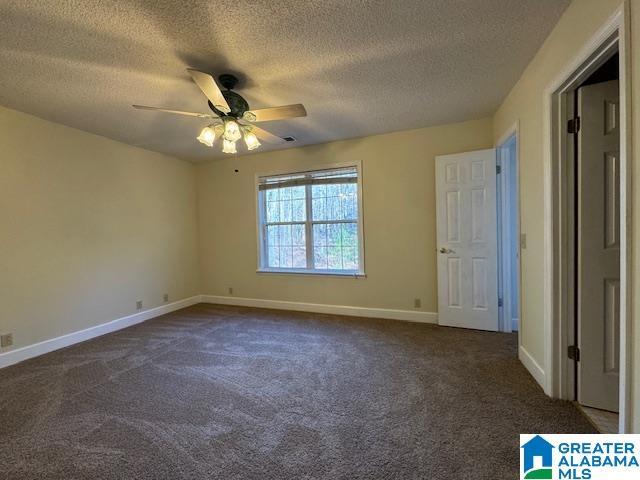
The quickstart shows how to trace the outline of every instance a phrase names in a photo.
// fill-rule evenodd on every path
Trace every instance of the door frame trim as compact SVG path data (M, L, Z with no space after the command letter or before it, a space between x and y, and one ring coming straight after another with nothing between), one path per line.
M630 82L629 1L625 0L614 13L584 45L580 52L563 66L554 80L549 83L543 94L544 232L544 315L545 363L546 380L544 387L545 393L555 398L570 399L568 387L571 383L567 370L566 348L569 344L568 327L572 320L567 313L568 300L573 293L563 286L562 278L568 271L570 259L567 253L567 216L563 209L567 194L567 172L562 168L567 154L563 120L566 114L565 101L566 93L574 89L607 59L613 49L619 51L620 89L620 182L621 214L620 331L620 378L619 433L629 432L631 428L631 347L630 322L632 318L631 289L632 276L631 253L631 166L629 155L631 151Z

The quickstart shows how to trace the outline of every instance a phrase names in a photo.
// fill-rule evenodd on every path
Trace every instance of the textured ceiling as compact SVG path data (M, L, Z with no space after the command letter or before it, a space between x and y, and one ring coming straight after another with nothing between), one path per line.
M133 103L208 113L205 99L185 70L188 66L214 73L233 72L243 79L237 90L256 108L301 102L307 107L307 118L260 124L274 133L298 138L297 146L483 117L493 113L557 21L570 0L321 0L202 1L198 0L48 0L2 0L0 12L0 104L133 145L197 161L223 155L217 145L211 150L194 140L206 120L131 109Z

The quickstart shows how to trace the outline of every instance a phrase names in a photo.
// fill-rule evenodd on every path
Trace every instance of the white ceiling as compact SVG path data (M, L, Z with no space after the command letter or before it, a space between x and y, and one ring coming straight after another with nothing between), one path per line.
M274 133L297 138L296 146L478 118L492 114L518 78L568 4L570 0L258 0L119 0L2 0L0 10L0 104L133 145L197 161L221 156L219 145L209 149L194 140L205 120L131 109L133 103L208 113L206 100L185 71L188 66L214 73L233 72L243 79L237 90L256 108L301 102L307 107L307 118L260 124Z

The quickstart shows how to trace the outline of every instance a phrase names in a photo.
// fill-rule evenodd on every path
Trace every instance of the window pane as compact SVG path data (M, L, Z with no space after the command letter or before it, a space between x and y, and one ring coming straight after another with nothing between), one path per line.
M357 184L352 183L346 184L313 185L313 221L342 220L353 220L357 219L358 208L357 207Z
M266 194L267 198L266 197L267 202L274 202L279 200L279 189L268 189L270 190L266 190Z
M326 224L327 232L327 246L341 246L341 224Z
M347 224L342 224L341 239L343 247L353 247L357 248L358 242L357 223L349 223Z
M276 222L280 222L280 207L278 201L268 201L266 205L266 214L268 223Z
M280 268L292 268L293 264L292 258L293 252L293 248L289 246L285 247L281 246L280 249Z
M282 247L286 246L288 247L292 245L291 229L291 225L279 225L279 245Z
M341 195L341 219L348 220L353 220L357 219L357 198L355 194Z
M312 207L313 212L312 216L314 221L323 221L327 219L326 208L326 203L325 198L315 198L314 196Z
M306 190L304 186L298 186L296 187L292 187L292 191L291 196L292 199L305 199L306 195Z
M312 188L312 194L313 198L317 198L326 197L326 185L313 185Z
M268 248L268 267L273 268L277 268L280 266L279 259L279 248L277 247L271 246L269 247Z
M307 268L306 259L306 247L293 247L293 257L292 264L293 268Z
M358 251L356 248L348 247L342 247L342 253L343 269L354 270L358 270Z
M314 261L316 269L347 270L358 270L359 266L358 233L358 223L318 224L313 225Z
M306 211L305 200L304 199L300 200L292 200L292 221L306 221Z
M267 226L267 245L270 246L278 246L280 242L279 239L279 227L277 226Z
M340 197L335 196L333 197L327 197L326 202L327 202L326 215L327 215L326 220L337 220L341 219L341 212Z
M343 195L355 195L357 192L357 184L355 183L345 183L340 186L340 193Z
M337 246L329 246L327 249L328 268L337 270L342 269L342 262L341 247Z
M328 269L327 256L327 247L321 246L323 247L314 247L314 268L319 269Z
M278 189L280 193L280 199L281 201L286 200L291 200L293 191L293 187L284 187L286 188L282 188Z
M327 197L336 196L336 197L340 194L340 190L341 184L328 184L327 186L326 184L327 190Z
M314 246L327 246L327 241L326 224L317 224L313 226L313 240Z
M292 207L290 199L285 201L280 201L280 222L288 222L292 221Z
M292 246L306 247L306 238L305 225L292 225Z

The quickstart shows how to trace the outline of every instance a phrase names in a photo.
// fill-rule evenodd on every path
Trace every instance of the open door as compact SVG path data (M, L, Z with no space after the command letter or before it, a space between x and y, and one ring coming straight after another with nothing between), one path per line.
M580 354L578 364L578 401L587 406L617 412L619 403L620 313L620 144L619 121L619 80L612 80L578 88L578 113L580 120L578 136L578 207L577 244L578 342Z
M504 332L513 332L519 330L520 278L519 184L518 175L517 132L515 131L497 146L497 163L500 173L497 177L498 233L498 287L500 330Z
M438 270L438 317L440 325L497 331L499 327L498 307L496 177L496 154L494 149L484 150L436 157L436 183Z

